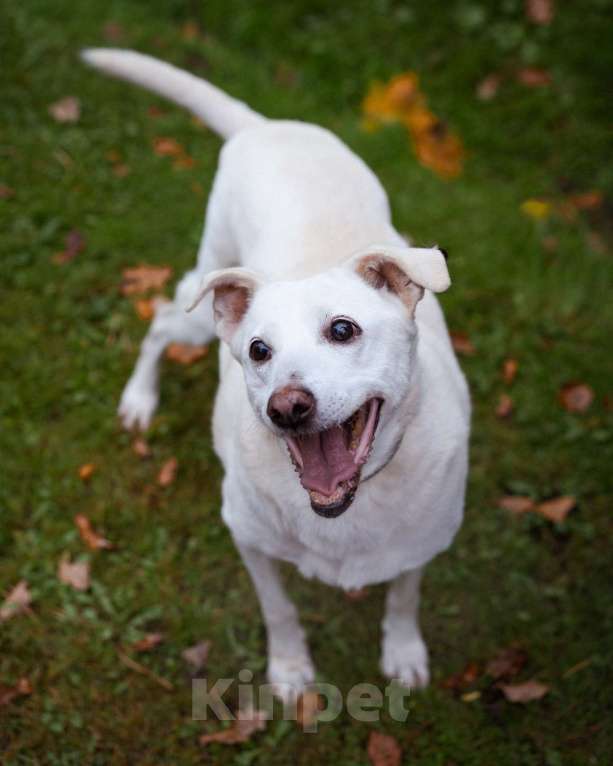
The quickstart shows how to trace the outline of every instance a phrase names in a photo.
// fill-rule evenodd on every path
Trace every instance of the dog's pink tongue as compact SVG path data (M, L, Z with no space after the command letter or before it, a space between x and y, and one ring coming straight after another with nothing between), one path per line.
M352 455L345 445L345 440L342 428L335 427L325 431L310 435L302 436L297 440L299 447L303 464L300 477L303 487L308 490L313 490L327 496L332 495L340 483L354 475L357 469Z

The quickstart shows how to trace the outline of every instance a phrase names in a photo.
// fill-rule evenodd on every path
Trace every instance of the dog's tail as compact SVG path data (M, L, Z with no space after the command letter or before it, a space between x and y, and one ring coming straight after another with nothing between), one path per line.
M252 110L244 103L233 98L204 80L153 57L133 51L108 48L91 48L81 51L81 57L86 63L113 76L130 81L157 93L183 106L200 118L214 131L226 139L244 129L264 122L265 118Z

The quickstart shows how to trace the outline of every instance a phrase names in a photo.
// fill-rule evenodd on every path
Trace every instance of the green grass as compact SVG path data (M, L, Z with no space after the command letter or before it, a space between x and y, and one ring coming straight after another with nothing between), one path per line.
M0 25L3 71L0 179L15 195L1 201L0 323L0 592L26 578L34 596L31 612L0 625L0 683L30 677L34 693L0 709L0 759L7 764L365 763L370 728L394 734L410 764L606 764L610 758L612 611L610 594L611 476L613 441L611 340L613 313L610 297L613 183L607 79L613 65L609 26L611 2L560 3L553 25L537 28L524 21L521 1L431 3L298 1L272 5L254 0L78 3L73 0L5 4ZM80 46L104 44L103 26L112 20L123 27L122 43L193 68L270 116L301 118L331 127L374 168L390 194L397 225L420 243L448 246L454 286L442 299L452 328L469 334L478 352L462 359L474 400L474 421L466 522L452 549L429 566L424 585L423 628L432 653L433 685L412 698L408 722L359 723L345 715L310 735L277 720L243 747L201 749L197 735L215 726L192 720L190 682L180 652L199 639L210 638L209 678L232 676L244 666L263 678L264 634L252 587L219 517L220 468L211 449L209 422L216 382L216 353L188 368L165 365L161 406L150 434L151 460L138 460L114 418L117 401L145 328L118 289L122 268L142 262L173 265L177 277L193 263L219 141L181 112L138 90L87 71L75 58ZM338 592L288 572L289 587L301 609L321 678L347 689L360 680L384 684L376 668L383 589L376 587L361 603L339 602ZM360 129L360 101L370 82L409 69L417 71L432 109L462 137L469 156L463 177L446 183L416 163L402 129L393 126L370 135ZM525 706L509 704L481 677L475 686L483 695L472 704L455 697L438 683L473 660L482 664L513 640L530 655L521 679L536 677L552 686L549 696ZM509 491L544 498L563 493L577 495L579 508L557 527L534 517L515 519L496 507L497 496ZM520 204L530 196L552 199L593 188L604 193L604 205L569 222L557 216L537 223L521 215ZM477 101L474 87L486 74L528 65L550 70L552 86L527 90L508 76L493 102ZM170 692L119 662L117 649L155 630L165 633L165 642L138 660L174 685ZM93 587L82 595L57 582L57 562L64 552L91 560ZM595 402L585 414L569 414L560 407L556 392L569 380L586 381L595 391ZM193 169L178 170L151 150L155 136L173 136L198 160ZM73 522L79 511L117 545L113 551L86 554ZM80 97L83 115L75 125L57 124L48 116L48 104L68 94ZM83 231L88 245L73 262L59 267L52 260L70 229ZM172 454L180 459L177 480L165 490L155 485L160 464ZM494 414L498 395L507 388L515 401L515 416L503 423ZM519 359L519 376L510 388L502 383L499 366L507 355ZM118 179L105 155L119 150L131 173ZM186 20L199 21L205 35L190 41L181 32ZM79 481L77 468L90 461L98 468L89 484ZM553 253L543 248L545 236L557 239ZM152 104L165 110L159 118L148 115ZM589 663L570 676L564 673L586 659Z

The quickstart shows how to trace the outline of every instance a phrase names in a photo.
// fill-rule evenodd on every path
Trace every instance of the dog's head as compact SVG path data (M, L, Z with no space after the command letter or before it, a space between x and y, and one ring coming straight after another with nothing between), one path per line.
M412 383L416 343L415 309L425 290L444 291L450 284L444 253L438 248L374 247L349 259L344 265L298 281L268 281L247 269L235 268L213 272L206 277L194 306L210 291L214 292L213 303L217 332L243 367L249 399L260 420L287 444L288 458L295 466L314 510L325 517L336 517L350 506L363 474L370 477L390 460L401 438L408 415L407 406Z

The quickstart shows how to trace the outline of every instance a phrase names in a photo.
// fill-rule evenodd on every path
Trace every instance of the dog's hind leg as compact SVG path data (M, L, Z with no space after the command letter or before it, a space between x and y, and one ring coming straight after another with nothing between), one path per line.
M275 694L287 702L295 700L302 692L305 686L314 680L314 670L307 646L304 631L299 622L296 608L286 594L281 581L276 561L252 548L237 544L243 560L250 574L257 593L267 630L268 648L268 663L267 676Z
M427 649L421 635L418 622L419 591L422 569L407 571L398 576L390 585L387 593L385 615L383 622L383 641L381 667L383 674L390 678L396 679L409 688L426 687L429 681L428 658Z
M122 394L118 411L124 427L129 429L137 427L144 429L148 427L157 406L159 395L159 367L161 358L168 345L175 343L190 345L202 345L210 343L215 334L212 307L210 301L205 300L193 311L187 314L186 309L194 299L203 277L199 269L187 273L179 283L172 302L158 304L151 326L141 346L139 356L133 372Z

